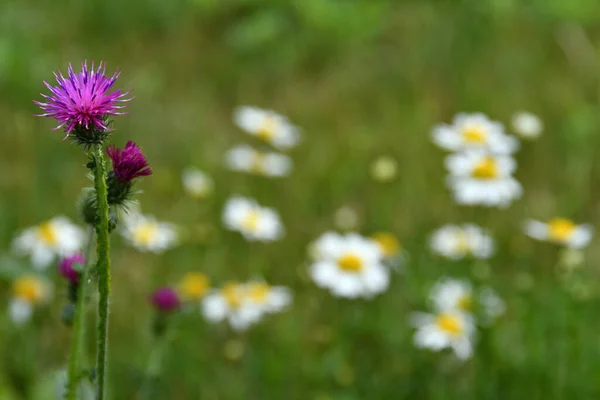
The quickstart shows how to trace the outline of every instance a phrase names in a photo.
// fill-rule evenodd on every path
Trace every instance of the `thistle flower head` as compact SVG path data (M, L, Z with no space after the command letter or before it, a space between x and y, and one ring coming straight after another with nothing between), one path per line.
M81 72L74 72L73 67L69 64L67 78L60 72L54 73L58 86L53 86L46 82L43 83L50 91L50 95L40 94L45 98L44 102L34 101L44 112L37 116L51 117L57 120L59 124L54 130L63 129L68 135L75 131L75 135L84 133L88 136L86 144L93 144L90 137L104 139L109 128L107 117L125 114L119 111L127 106L120 104L132 99L126 97L130 92L123 93L118 89L110 93L109 92L120 74L117 70L111 77L105 75L106 65L101 61L96 70L93 62L90 70L87 66L87 62L83 62ZM91 135L92 130L96 133Z
M179 297L177 293L174 289L167 287L163 287L156 290L152 295L150 299L151 302L156 309L163 312L169 312L174 311L179 308L181 303Z
M129 140L124 149L119 149L111 145L107 150L107 153L112 160L114 173L115 177L122 183L130 183L136 178L151 175L152 171L147 161L140 148L133 142Z
M78 283L79 277L79 272L74 268L74 264L79 264L84 265L86 261L83 255L77 253L61 260L58 269L60 274L68 280L74 284Z

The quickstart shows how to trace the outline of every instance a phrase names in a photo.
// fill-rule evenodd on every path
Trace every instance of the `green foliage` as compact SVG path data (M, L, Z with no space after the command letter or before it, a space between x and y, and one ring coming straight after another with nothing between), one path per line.
M563 215L584 222L598 223L598 86L597 68L567 54L558 34L568 24L579 24L592 46L591 60L597 60L599 6L597 1L486 1L296 0L82 1L28 2L8 0L0 4L0 122L0 250L0 278L8 305L11 279L21 270L31 270L26 260L8 254L12 237L19 230L61 213L77 219L75 204L82 187L88 186L84 156L58 132L51 132L52 122L32 117L43 80L52 80L52 71L83 60L103 60L122 71L118 87L135 89L128 116L117 118L113 140L118 146L130 138L140 143L156 173L140 184L143 211L184 227L184 245L161 256L137 253L113 233L113 272L108 380L111 399L136 398L156 344L150 332L153 317L146 297L155 287L176 282L186 271L203 271L215 284L263 276L270 282L291 287L296 295L291 310L268 318L245 334L237 335L224 326L208 324L196 313L182 315L149 399L463 399L600 399L597 284L600 249L594 242L586 254L585 266L568 276L557 272L557 252L551 246L532 242L520 233L523 219ZM522 144L517 175L526 196L507 210L484 212L454 206L444 185L443 153L429 142L430 127L462 111L481 111L507 124L513 112L524 108L541 115L547 130L538 141ZM307 276L307 246L318 234L333 228L334 211L348 204L359 211L361 232L390 231L398 235L410 257L387 293L369 301L339 301L315 286ZM427 291L436 280L445 275L467 278L494 287L507 302L509 312L481 337L473 360L460 364L447 353L432 353L413 348L409 313L427 308ZM55 369L64 368L71 333L59 322L66 286L57 277L54 302L40 309L29 325L15 328L6 314L0 330L0 400L36 398L40 392L48 396ZM244 103L280 111L302 128L303 143L290 153L296 166L290 179L273 181L231 173L223 167L223 154L232 145L251 141L230 122L233 108ZM433 257L427 249L428 234L440 224L475 221L492 229L499 251L486 268L466 262L449 262ZM286 226L286 239L269 245L251 244L223 229L220 219L224 202L233 194L251 195L279 211ZM183 196L179 173L190 164L203 168L215 179L215 194L199 202ZM383 154L397 159L399 178L386 184L373 182L368 175L372 161ZM94 337L85 344L92 366ZM95 325L91 306L88 326Z

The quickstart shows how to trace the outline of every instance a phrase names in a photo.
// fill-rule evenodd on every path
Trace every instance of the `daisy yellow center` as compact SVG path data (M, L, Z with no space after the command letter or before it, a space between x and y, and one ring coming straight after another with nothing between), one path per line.
M185 275L179 285L179 291L184 298L191 300L199 300L205 295L208 290L209 286L209 280L204 274L200 273L193 272Z
M31 276L26 276L17 279L13 284L13 290L14 296L20 299L28 301L32 303L36 303L44 299L44 285L42 281L35 277Z
M457 236L457 242L456 246L458 251L462 253L469 253L471 250L467 236L464 232L460 232Z
M480 144L486 142L486 138L485 131L479 126L475 125L473 126L469 126L462 130L462 134L464 141L471 144Z
M254 154L250 167L250 171L256 173L262 173L264 169L264 166L265 156L261 153L258 152Z
M563 241L568 239L572 235L576 228L576 225L570 220L562 218L556 218L551 220L548 224L549 234L551 240L559 241Z
M446 333L453 335L459 335L463 332L463 328L462 323L459 318L455 315L450 314L446 314L442 313L444 314L439 314L436 318L435 323L437 327Z
M385 232L380 232L373 235L372 238L380 247L385 256L388 257L394 256L400 252L401 246L397 238L393 234Z
M356 273L361 271L364 265L364 264L361 258L353 254L346 254L338 259L337 263L341 269L347 272L354 272Z
M247 296L253 301L257 303L264 303L267 299L268 295L270 291L270 286L266 283L261 282L257 283L253 283L248 289Z
M37 230L39 239L45 244L52 246L57 244L58 238L55 230L53 226L50 222L46 222L40 225L39 225Z
M242 300L242 292L239 284L235 283L228 283L221 289L221 293L229 307L233 308L237 308L241 306Z
M246 230L252 232L257 232L260 216L260 212L256 210L252 210L248 212L248 213L242 221L242 227Z
M133 240L138 243L144 246L148 246L152 244L156 239L158 235L158 228L155 224L149 223L143 223L138 226L133 233Z
M478 179L489 180L497 178L499 173L497 164L496 160L491 157L486 157L479 162L475 167L472 172L472 177Z
M465 311L469 311L472 309L473 305L473 301L471 296L467 294L462 296L458 299L457 305L460 310Z
M262 139L266 141L271 141L278 127L278 121L273 117L267 114L263 119L257 131L257 136Z

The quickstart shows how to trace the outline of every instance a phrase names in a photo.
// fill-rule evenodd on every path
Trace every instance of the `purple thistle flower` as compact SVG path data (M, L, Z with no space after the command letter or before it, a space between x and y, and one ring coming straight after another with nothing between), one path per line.
M33 101L45 112L36 116L55 118L59 124L54 130L63 129L68 135L78 127L86 130L93 128L103 132L108 131L106 117L112 115L122 115L126 113L118 111L127 106L118 104L132 100L129 98L123 98L132 92L123 93L119 90L108 93L121 73L117 71L110 77L105 76L106 66L101 61L96 71L94 65L88 70L87 61L82 64L82 72L74 73L71 63L69 64L67 78L60 73L53 73L59 85L53 86L44 81L44 85L50 90L51 95L40 94L45 98L46 102Z
M167 312L173 311L179 308L181 303L178 295L176 291L171 288L167 287L163 287L156 290L152 295L150 299L151 303L160 311Z
M153 170L148 165L148 163L140 148L133 142L129 140L124 149L119 149L113 146L108 147L106 151L109 157L112 159L114 174L118 181L125 183L130 183L134 179L139 177L151 175Z
M85 266L86 260L82 254L75 254L70 256L63 259L59 264L59 273L68 280L75 284L79 281L79 273L73 268L73 264L77 263Z

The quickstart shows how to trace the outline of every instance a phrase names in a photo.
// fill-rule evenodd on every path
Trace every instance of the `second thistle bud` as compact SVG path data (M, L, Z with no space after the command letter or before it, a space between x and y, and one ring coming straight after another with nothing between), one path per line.
M130 198L132 186L136 178L151 175L153 170L148 166L148 163L140 148L133 142L129 140L124 149L119 149L111 145L107 150L107 154L111 158L113 166L113 170L109 172L107 179L108 189L108 201L110 205L122 205Z

